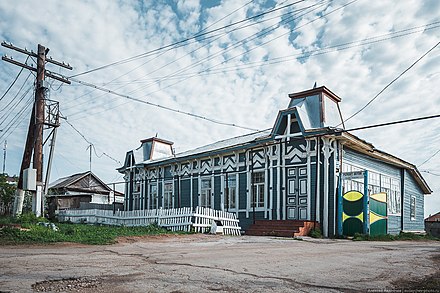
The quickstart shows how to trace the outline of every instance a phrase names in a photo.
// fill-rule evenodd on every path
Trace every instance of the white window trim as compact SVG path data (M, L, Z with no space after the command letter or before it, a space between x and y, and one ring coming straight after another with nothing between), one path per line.
M248 188L249 192L248 201L247 207L248 205L248 211L252 212L253 211L252 200L253 195L252 192L253 192L252 187L252 174L258 173L262 173L266 175L266 170L265 168L260 168L258 169L254 169L253 172L249 172L248 175L248 184L249 184ZM261 207L255 206L255 211L265 211L266 209L267 202L266 181L266 176L265 175L265 181L263 183L264 189L263 187L264 193L264 197L263 206Z
M410 198L410 219L411 221L415 221L417 217L417 201L416 196L412 195ZM413 200L414 200L414 218L411 214L411 208Z
M401 178L391 175L387 173L383 173L379 171L374 169L366 168L365 166L359 165L348 160L344 160L343 158L343 164L346 163L351 165L357 168L363 169L368 171L369 172L373 172L378 174L387 176L391 178L399 181L400 193L401 198L402 196L402 189L401 182ZM388 213L388 205L389 203L387 201L387 216L401 216L402 214L402 209L400 206L400 213ZM342 171L342 167L341 165L341 169ZM400 199L402 202L402 198Z
M174 181L172 180L166 180L168 181L163 181L163 185L162 192L163 193L162 200L162 207L165 208L164 204L165 202L165 185L167 184L171 184L171 198L169 199L169 203L172 209L173 207L174 209Z
M210 200L210 206L209 208L213 209L214 207L214 200L213 196L214 192L214 181L213 176L209 175L207 176L199 176L199 198L198 202L199 206L202 206L201 202L202 198L202 181L205 180L209 180L211 184L210 191L210 196L209 194ZM203 207L205 207L204 205Z

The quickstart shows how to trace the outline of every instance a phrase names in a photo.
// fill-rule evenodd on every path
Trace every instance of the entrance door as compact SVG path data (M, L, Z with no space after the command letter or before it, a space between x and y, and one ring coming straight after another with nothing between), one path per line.
M302 167L292 167L287 169L287 185L286 210L288 219L303 220L307 220L307 204L308 206L307 197L307 170L306 166Z

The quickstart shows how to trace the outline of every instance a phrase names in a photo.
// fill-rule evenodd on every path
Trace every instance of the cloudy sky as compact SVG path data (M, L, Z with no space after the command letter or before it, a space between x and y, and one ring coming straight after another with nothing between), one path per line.
M72 65L75 70L69 71L49 64L47 69L68 76L78 75L71 86L50 79L50 98L59 101L62 115L96 147L92 159L92 170L106 182L122 181L115 169L120 164L102 154L106 154L118 161L123 161L126 151L138 147L141 140L155 135L175 142L177 152L249 132L245 129L227 126L173 112L94 89L83 83L92 84L140 100L203 116L214 120L257 129L272 127L278 111L288 105L288 94L308 89L315 83L326 86L342 98L342 116L347 117L359 109L420 57L440 41L440 0L369 1L365 0L301 1L196 0L192 1L44 1L44 5L36 5L34 0L1 1L0 8L0 39L36 51L38 43L50 48L49 56ZM433 50L376 99L371 105L347 123L348 128L440 113L440 98L437 85L440 81L440 46ZM440 149L440 118L353 133L372 143L378 148L419 166ZM18 174L29 119L34 77L24 70L0 103L0 142L8 141L6 171L10 174ZM58 132L52 179L89 169L88 143L64 120ZM434 193L426 197L425 215L440 211L440 153L419 167ZM0 94L5 93L21 69L4 61L0 63ZM0 46L0 51L23 63L26 58L21 54ZM174 46L167 46L185 39L190 40ZM97 68L101 69L85 74L81 73Z

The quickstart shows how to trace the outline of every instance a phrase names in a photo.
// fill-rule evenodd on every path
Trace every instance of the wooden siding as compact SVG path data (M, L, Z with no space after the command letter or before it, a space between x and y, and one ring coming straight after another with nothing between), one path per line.
M400 168L390 165L374 158L369 157L363 154L357 152L348 148L344 148L343 157L343 161L357 165L364 168L374 170L377 172L395 177L400 179Z
M401 216L394 215L390 215L389 217L388 215L388 225L387 230L388 234L396 235L400 233L401 229Z
M405 171L404 184L404 197L403 210L402 212L404 217L403 220L403 231L424 231L424 195L422 191L414 179L408 171ZM413 195L416 199L416 216L414 221L410 217L410 202Z

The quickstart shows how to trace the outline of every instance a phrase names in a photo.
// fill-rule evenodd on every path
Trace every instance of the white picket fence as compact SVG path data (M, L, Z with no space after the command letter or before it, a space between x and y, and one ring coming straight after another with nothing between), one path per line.
M114 213L110 210L89 209L83 210L72 209L59 211L58 217L59 221L64 222L69 221L73 223L84 223L129 226L146 226L155 223L159 226L166 228L172 231L190 231L193 226L196 232L205 232L209 230L214 221L220 221L223 226L223 235L241 235L239 223L235 213L230 213L197 206L195 212L192 212L190 207L183 207L185 208L125 211L117 211Z
M222 225L223 233L225 235L241 235L239 224L239 220L236 218L236 214L223 211L219 210L215 210L208 208L200 207L196 207L196 212L195 210L194 217L195 221L193 225L196 232L200 232L202 233L207 231L207 229L210 229L213 221L220 221Z

